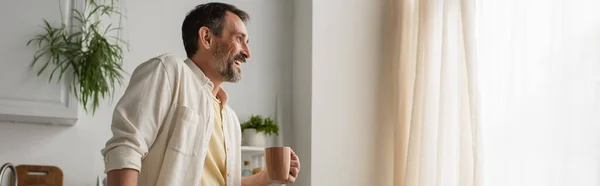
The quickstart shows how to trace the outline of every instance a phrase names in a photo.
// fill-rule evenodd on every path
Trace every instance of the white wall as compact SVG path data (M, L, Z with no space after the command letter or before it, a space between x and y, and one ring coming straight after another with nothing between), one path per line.
M268 0L240 1L228 1L247 11L251 17L248 27L251 41L252 58L243 67L244 79L238 84L225 84L230 95L230 103L243 121L251 114L273 115L275 111L275 95L279 95L283 122L287 126L291 121L291 83L292 75L293 1ZM110 119L115 101L103 104L94 117L81 112L79 121L72 127L65 127L25 124L0 123L0 163L9 162L16 164L39 164L60 166L64 173L64 185L75 186L95 185L96 176L103 171L103 163L100 151L104 146L105 141L110 137ZM185 56L181 40L181 23L186 13L194 6L208 1L169 2L154 0L145 1L126 1L127 14L126 35L131 45L130 52L125 54L125 70L130 73L140 63L151 57L168 52ZM15 9L13 13L2 12L16 18L21 16L32 17L41 21L41 17L29 14L23 14L21 10ZM125 88L120 86L115 92L116 98L120 98ZM31 25L31 35L36 34L37 25ZM0 6L11 6L12 1L3 1ZM284 134L290 134L290 127L284 126ZM33 9L46 7L32 6ZM11 91L2 87L1 91ZM11 66L3 66L0 68L11 68ZM23 38L24 43L30 38ZM8 56L2 56L4 60Z
M370 185L380 178L378 169L380 145L376 141L380 133L378 101L381 73L385 68L381 54L383 1L352 0L323 1L299 0L293 1L262 0L258 1L229 1L248 11L252 18L248 26L251 38L252 59L243 67L245 78L238 84L225 84L231 97L231 105L243 120L253 113L268 115L274 114L276 93L280 99L282 121L292 126L284 126L284 145L291 145L302 159L302 171L296 185ZM65 174L65 185L93 185L97 174L102 172L103 166L100 150L110 135L109 128L113 105L105 103L94 116L82 114L76 126L70 127L0 123L0 161L18 164L47 164L60 166ZM151 0L143 3L128 1L126 6L128 15L126 35L131 44L131 51L125 55L125 68L129 73L140 63L153 56L167 52L184 55L180 37L180 25L184 15L192 6L206 1L189 1L176 3ZM124 86L116 90L116 98L122 95Z
M381 42L383 15L384 11L383 0L330 0L330 1L313 1L312 70L312 153L312 175L311 185L327 185L354 186L373 185L378 178L376 164L378 156L377 152L378 128L378 82L383 62Z

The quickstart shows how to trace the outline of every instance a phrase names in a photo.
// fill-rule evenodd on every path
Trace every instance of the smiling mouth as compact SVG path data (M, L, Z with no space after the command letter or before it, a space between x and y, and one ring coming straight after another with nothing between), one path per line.
M243 63L243 62L236 60L235 60L233 64L231 65L235 67L232 68L237 68L237 70L241 70L241 63Z

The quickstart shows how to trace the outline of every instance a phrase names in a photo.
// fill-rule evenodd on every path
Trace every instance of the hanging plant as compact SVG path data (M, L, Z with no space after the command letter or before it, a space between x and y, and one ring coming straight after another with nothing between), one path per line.
M37 36L29 41L26 45L36 44L38 48L34 56L32 67L39 63L43 62L37 73L37 77L46 71L50 72L49 82L56 77L59 83L65 74L73 77L70 87L76 97L87 113L90 105L94 114L102 98L113 96L115 84L121 85L123 80L122 70L123 49L122 45L127 43L119 37L120 33L112 34L121 30L119 21L119 26L115 27L111 24L103 25L100 16L109 19L115 15L119 16L119 20L123 15L119 12L114 0L106 0L101 3L97 0L84 0L84 11L73 9L73 24L69 26L63 23L58 27L51 26L44 18L44 33Z

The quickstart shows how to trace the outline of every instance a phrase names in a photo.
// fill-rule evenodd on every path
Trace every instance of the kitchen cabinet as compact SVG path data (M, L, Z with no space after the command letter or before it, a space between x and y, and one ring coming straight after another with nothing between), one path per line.
M31 63L38 46L33 45L27 46L26 42L43 32L42 24L44 19L54 26L58 26L62 23L69 24L70 10L75 5L73 0L46 1L30 0L5 0L0 8L0 23L2 27L0 31L0 72L0 122L10 122L70 125L76 124L78 116L78 104L77 100L70 90L71 77L67 76L60 82L55 81L49 82L49 73L42 74L38 77L37 72L45 62L45 59L32 68ZM46 70L52 70L53 66L49 65Z

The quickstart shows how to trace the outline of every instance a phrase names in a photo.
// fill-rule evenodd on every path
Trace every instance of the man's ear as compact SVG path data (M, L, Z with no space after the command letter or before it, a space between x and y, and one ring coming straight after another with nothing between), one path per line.
M210 49L213 36L208 27L201 27L198 31L199 39L198 37L199 47L202 47L206 49Z

